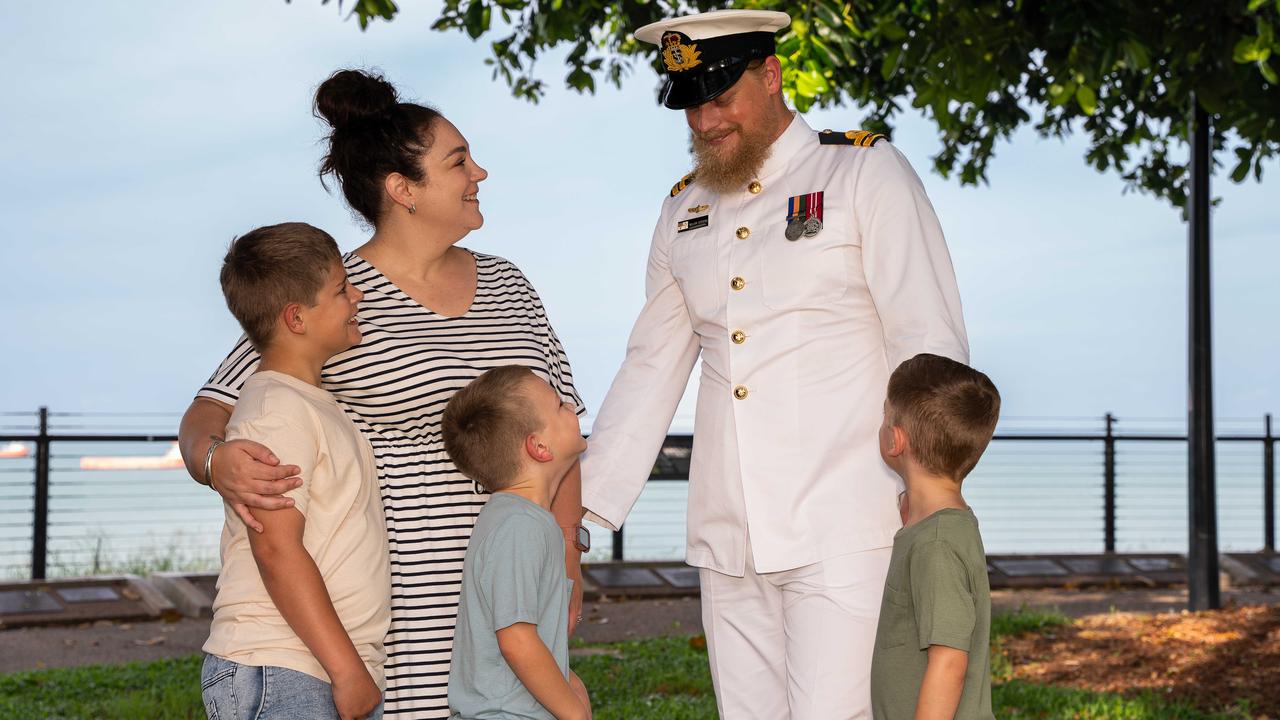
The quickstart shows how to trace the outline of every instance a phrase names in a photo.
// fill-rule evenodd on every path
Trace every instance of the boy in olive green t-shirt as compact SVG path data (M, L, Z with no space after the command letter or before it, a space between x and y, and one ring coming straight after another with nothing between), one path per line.
M873 717L877 720L994 720L991 702L989 645L990 623L990 593L984 552L976 518L961 496L961 482L977 463L991 438L999 415L1000 395L987 376L961 363L935 355L921 354L903 363L890 377L883 422L879 435L882 458L905 480L904 527L895 535L873 653L871 683Z

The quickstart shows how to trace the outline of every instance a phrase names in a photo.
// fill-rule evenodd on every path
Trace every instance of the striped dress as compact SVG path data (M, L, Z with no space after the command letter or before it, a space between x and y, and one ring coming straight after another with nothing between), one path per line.
M509 364L525 364L583 412L568 360L533 287L515 266L502 258L475 253L478 286L473 304L465 314L454 318L437 315L413 300L365 260L351 252L343 259L350 281L365 294L357 313L363 341L331 359L323 369L322 382L370 441L375 454L389 537L392 584L392 621L386 641L386 716L398 718L448 718L447 684L464 555L474 522L487 497L457 470L444 451L439 422L446 403L456 391L486 369ZM234 404L243 383L257 365L258 355L243 337L198 395Z

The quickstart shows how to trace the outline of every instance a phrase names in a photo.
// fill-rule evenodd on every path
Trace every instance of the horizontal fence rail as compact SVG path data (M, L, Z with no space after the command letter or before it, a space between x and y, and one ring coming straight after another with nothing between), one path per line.
M149 431L178 423L176 414L51 413L42 408L38 413L0 413L0 576L42 578L46 576L216 568L223 510L217 495L189 479L176 456L176 434ZM1187 544L1187 439L1179 422L1156 418L1118 419L1109 414L1101 418L1006 418L979 465L965 482L965 494L980 520L988 553L1103 552L1185 552ZM1216 463L1220 545L1225 550L1276 549L1275 440L1269 415L1259 420L1220 419ZM664 443L650 477L623 530L613 532L593 525L590 561L670 560L684 557L687 478L694 440L688 434L671 434ZM93 463L93 456L107 457L107 469ZM110 469L111 462L135 467Z

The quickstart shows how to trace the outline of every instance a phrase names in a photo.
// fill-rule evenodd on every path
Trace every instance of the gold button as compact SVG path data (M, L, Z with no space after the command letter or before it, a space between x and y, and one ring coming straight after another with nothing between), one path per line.
M733 393L734 397L739 400L747 399L748 394L748 390L743 386L739 385L734 388Z
M734 344L743 344L747 337L743 331L739 330L734 330L731 335L731 339Z
M752 181L748 186L748 191L752 194L759 194L762 190L762 184L758 181Z
M750 236L750 232L749 228L745 227L739 227L736 231L736 235L738 239L745 240Z
M745 286L746 282L742 277L734 277L731 281L730 285L733 290L738 291L742 290Z

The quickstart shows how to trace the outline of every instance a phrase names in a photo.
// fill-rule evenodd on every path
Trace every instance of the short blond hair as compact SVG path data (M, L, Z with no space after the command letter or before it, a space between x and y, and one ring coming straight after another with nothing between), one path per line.
M888 386L888 422L906 431L915 460L928 471L962 481L975 467L992 438L998 420L1001 400L998 390L986 375L962 363L938 355L922 353L904 362L891 374Z
M324 231L305 223L293 222L257 228L233 240L224 258L220 274L220 282L226 303L255 348L261 351L268 345L276 328L276 318L286 305L294 302L310 307L315 303L317 294L328 280L329 271L335 262L341 264L341 255L334 239Z
M460 471L491 493L511 485L520 470L525 439L540 428L539 419L523 385L536 377L527 367L510 365L488 370L457 392L447 404L442 417L442 435L446 451Z

